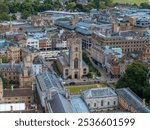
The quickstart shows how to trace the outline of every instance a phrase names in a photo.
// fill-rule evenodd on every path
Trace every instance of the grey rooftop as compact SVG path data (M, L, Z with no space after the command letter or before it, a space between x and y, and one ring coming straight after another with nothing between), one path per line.
M67 98L66 100L66 97L64 95L57 92L54 92L52 96L52 100L49 101L51 108L54 114L55 113L73 113L73 109L71 105L71 104Z
M36 76L36 80L38 83L40 87L41 91L47 91L47 90L55 88L56 89L61 90L63 87L61 83L55 74L48 72L43 72L45 73L41 73Z
M134 107L137 111L137 112L144 113L150 113L150 109L146 108L148 107L143 107L142 102L142 100L136 95L134 94L136 93L132 92L129 88L123 88L121 89L117 89L116 92L119 96L123 97L124 99L125 100Z
M87 106L83 100L81 99L83 98L76 96L78 97L72 97L70 101L73 107L73 111L76 113L90 113L90 112Z
M113 97L117 97L117 94L110 88L96 88L94 89L90 89L83 92L83 94L85 97L86 98L104 98Z

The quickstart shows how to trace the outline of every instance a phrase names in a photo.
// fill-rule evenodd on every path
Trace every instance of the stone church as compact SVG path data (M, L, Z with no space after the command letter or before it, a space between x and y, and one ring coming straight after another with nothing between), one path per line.
M67 78L74 79L80 79L88 74L89 70L88 66L85 63L82 59L82 41L80 37L75 33L73 33L70 38L69 37L67 41L69 45L69 53L67 52L63 53L59 58L58 56L57 65L64 79L69 79Z

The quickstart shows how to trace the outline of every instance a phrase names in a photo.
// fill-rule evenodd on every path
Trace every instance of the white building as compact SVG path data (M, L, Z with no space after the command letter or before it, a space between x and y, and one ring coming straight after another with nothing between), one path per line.
M63 41L60 43L56 43L56 48L61 48L59 49L64 48L68 48L68 46L67 41Z
M84 101L85 101L89 108L91 112L95 112L108 111L116 109L118 105L118 98L116 93L110 88L95 88L97 89L92 89L84 91L82 96L83 96Z
M26 110L25 107L25 103L8 103L10 104L5 103L4 104L0 104L0 112L9 112L14 111L16 112L19 111L17 112L21 111L25 111Z
M41 57L46 60L54 59L58 59L57 58L61 53L62 52L68 52L68 50L66 49L62 50L58 50L46 51L41 51L40 54Z
M41 59L35 58L33 61L33 63L32 68L35 75L40 74L38 73L42 73L42 69L43 63Z
M28 38L26 42L26 45L28 45L33 47L37 49L39 49L39 40L37 39L32 38Z

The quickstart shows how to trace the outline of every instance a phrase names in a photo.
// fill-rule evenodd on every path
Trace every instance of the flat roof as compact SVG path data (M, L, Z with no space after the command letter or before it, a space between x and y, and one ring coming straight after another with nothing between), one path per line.
M4 99L6 97L14 97L27 96L33 96L34 95L34 91L31 89L25 89L21 88L23 89L15 88L13 89L15 90L8 89L4 89L3 91L3 95Z
M25 103L12 103L8 104L4 103L5 104L0 104L0 112L2 112L11 111L11 106L13 110L14 111L21 111L25 110Z

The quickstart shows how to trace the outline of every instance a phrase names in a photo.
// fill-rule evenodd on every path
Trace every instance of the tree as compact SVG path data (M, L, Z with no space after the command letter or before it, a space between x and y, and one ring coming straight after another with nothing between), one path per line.
M21 15L22 19L27 19L30 15L31 14L27 11L23 11L25 12L22 12L22 17Z
M150 97L149 98L147 97L149 96L145 90L150 90L150 85L148 81L148 69L141 63L136 61L134 62L130 65L128 65L125 71L125 74L123 74L117 83L116 87L119 88L126 88L128 87L138 95L142 98L143 98L149 99Z
M100 7L100 1L98 0L93 0L93 3L96 9L99 9Z
M140 4L141 8L146 9L150 9L150 4L146 2Z
M5 79L1 74L0 76L3 82L3 89L5 89L7 87L8 83L7 79Z
M3 3L0 2L0 13L8 13L9 10L7 5Z
M8 13L4 12L0 14L0 20L8 20L6 21L10 20L10 15L9 17Z
M105 5L109 7L112 7L113 5L113 0L105 0Z
M8 61L7 57L2 57L2 63L8 63Z
M74 9L76 5L76 3L75 2L72 2L68 3L68 5L66 7L67 12L69 10L74 10Z

